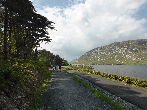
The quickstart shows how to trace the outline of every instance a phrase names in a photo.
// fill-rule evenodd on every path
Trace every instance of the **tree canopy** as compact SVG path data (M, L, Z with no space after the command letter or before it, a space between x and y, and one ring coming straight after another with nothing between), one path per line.
M34 51L40 44L40 42L50 42L51 40L49 36L48 29L54 29L53 22L48 20L47 18L39 14L37 14L35 9L31 1L27 0L0 0L0 52L1 56L0 57L3 58L7 59L12 57L13 58L25 58L23 59L29 58L29 57L34 55L35 52Z
M64 65L64 66L68 65L68 62L64 59L59 56L60 55L55 55L49 51L46 51L44 48L43 50L39 50L39 56L40 60L46 62L46 63L48 66L53 65Z

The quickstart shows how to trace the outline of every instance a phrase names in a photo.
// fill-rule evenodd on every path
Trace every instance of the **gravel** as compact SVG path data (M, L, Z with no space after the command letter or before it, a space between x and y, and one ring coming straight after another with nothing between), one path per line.
M103 101L96 96L86 88L81 85L81 84L74 80L65 72L54 72L52 76L52 79L50 84L49 85L47 90L44 94L44 99L39 110L114 110L114 108L112 107L107 103Z
M126 101L115 95L114 95L107 91L97 86L89 80L79 75L75 74L75 75L85 82L87 84L93 88L95 88L96 89L110 98L114 101L118 103L123 106L126 110L143 110L141 109L135 105L132 104Z

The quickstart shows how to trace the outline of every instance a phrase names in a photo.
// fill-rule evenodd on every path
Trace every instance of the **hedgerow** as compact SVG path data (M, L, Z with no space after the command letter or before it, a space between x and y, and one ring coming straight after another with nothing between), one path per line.
M145 80L137 78L125 76L118 75L102 72L93 70L91 67L85 67L87 66L83 67L65 67L62 69L67 70L75 70L81 72L95 75L101 77L115 81L121 82L127 84L138 87L140 87L147 90L147 80Z

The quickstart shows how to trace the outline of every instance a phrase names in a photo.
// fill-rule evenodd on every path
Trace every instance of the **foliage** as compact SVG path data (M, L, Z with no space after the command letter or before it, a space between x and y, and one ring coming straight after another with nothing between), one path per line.
M33 70L33 65L32 65L27 62L22 63L22 61L10 62L12 61L7 62L5 61L1 61L0 64L0 74L1 72L0 76L1 80L0 78L0 88L4 90L5 91L9 92L13 87L13 86L17 86L19 84L23 86L24 85L24 81L28 79L29 78L33 78L32 75L33 77L32 68Z
M67 65L67 61L63 59L58 55L54 55L48 51L44 50L42 50L38 51L37 49L40 45L41 41L47 43L51 41L48 31L49 28L50 30L54 29L53 22L48 20L47 18L37 13L35 9L30 0L0 0L0 94L7 95L5 96L9 97L13 99L11 100L16 99L12 97L16 92L24 94L25 97L28 102L33 102L35 108L39 101L34 97L41 97L40 95L43 91L45 89L45 85L49 82L51 76L51 72L48 69L49 66L55 64L55 65L60 64Z
M97 96L104 101L108 103L114 107L115 107L116 110L124 110L124 108L116 102L115 102L111 99L96 89L95 89L88 85L75 75L70 73L68 73L73 79L77 81L85 87L89 89L91 92L95 94L95 96Z
M65 66L67 67L62 67L63 72L64 71L69 70L76 70L76 69L70 66Z
M54 29L53 25L53 22L48 20L47 18L41 15L36 13L35 9L31 2L28 0L0 0L0 38L1 36L0 43L0 54L3 56L0 56L6 59L11 58L21 58L27 59L31 57L35 57L36 53L37 53L36 49L40 44L40 42L50 42L51 40L49 36L47 35L50 34L46 31L49 29Z
M49 51L46 51L45 49L43 50L39 50L38 57L39 55L39 60L45 63L47 63L45 64L49 66L54 65L61 65L65 66L68 65L68 62L64 59L59 56L60 55L55 55Z
M43 100L43 96L42 96L46 89L47 89L48 85L49 81L50 83L51 75L51 71L49 72L50 71L46 72L49 74L44 74L43 79L43 81L40 87L35 94L34 100L33 101L30 105L30 110L34 110L39 108L40 104Z
M1 59L0 66L0 94L3 94L7 96L8 97L12 97L14 92L15 95L15 92L23 91L23 93L27 101L33 103L35 107L38 103L39 104L38 98L36 100L36 97L39 97L41 98L41 94L45 89L44 83L45 84L47 84L50 80L51 76L51 72L49 71L47 65L43 63L36 60L34 60L12 59L8 61L2 60Z
M131 85L136 87L140 87L147 90L147 80L144 80L136 78L124 76L112 74L102 72L93 70L92 68L88 67L83 67L85 68L79 67L64 67L64 70L75 70L81 72L95 75L101 77L115 81L122 82L122 83Z

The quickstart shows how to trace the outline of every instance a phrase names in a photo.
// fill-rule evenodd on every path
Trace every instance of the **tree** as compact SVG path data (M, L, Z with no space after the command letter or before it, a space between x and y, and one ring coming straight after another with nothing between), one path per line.
M53 65L68 65L68 62L62 58L58 55L55 55L49 51L46 51L44 48L43 50L39 50L39 55L38 55L40 60L44 62L46 62L46 63L48 66Z
M3 38L2 44L3 46L4 58L7 59L9 55L9 57L23 58L25 59L31 57L35 53L34 50L34 49L40 45L40 42L50 42L51 40L49 36L48 37L49 34L47 30L50 29L54 29L53 25L53 22L48 20L47 18L41 15L36 13L35 9L31 2L28 0L0 0L0 15L2 16L0 20L1 31Z

